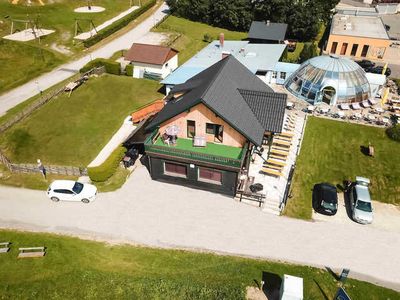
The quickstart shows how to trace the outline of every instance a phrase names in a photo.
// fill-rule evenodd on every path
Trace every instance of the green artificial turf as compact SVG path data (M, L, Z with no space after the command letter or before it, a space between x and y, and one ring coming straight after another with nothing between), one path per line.
M158 82L144 79L136 79L124 76L105 75L97 78L93 78L78 88L68 98L68 93L62 94L36 111L30 116L6 131L0 138L0 146L13 162L24 163L35 163L39 157L45 164L52 164L84 167L92 161L113 135L121 126L124 119L137 108L163 96L157 92L160 86Z
M220 33L224 33L225 39L228 40L241 40L247 38L247 33L231 31L224 29L197 22L190 21L186 19L173 16L169 16L166 20L157 27L154 31L167 33L171 35L172 40L179 36L170 46L179 51L179 64L183 63L189 59L208 44L207 42L203 41L204 36L206 33L210 35L213 40L218 39Z
M332 299L339 285L332 275L324 269L319 269L303 266L243 258L175 250L165 250L131 246L106 244L57 235L29 233L0 230L0 241L12 241L10 253L0 254L0 298L6 299L176 299L245 299L245 290L247 286L255 286L265 279L266 285L270 284L266 276L273 274L281 277L288 274L304 278L304 299ZM376 286L372 284L347 278L345 288L351 299L364 299L367 292L369 300L380 299L396 299L400 296L395 291ZM46 257L31 259L17 259L18 247L46 246Z
M169 145L164 144L160 137L156 141L155 145L169 147L182 150L218 156L226 157L234 159L241 159L241 154L242 148L229 146L221 144L215 143L207 143L207 147L193 147L193 139L178 138L176 145L172 146L167 146Z
M344 180L355 180L355 176L364 176L371 180L370 190L372 199L378 201L398 205L400 204L400 154L400 143L392 140L387 137L384 129L375 127L353 124L320 118L310 117L307 124L300 154L297 160L292 191L293 198L289 199L285 212L289 216L305 219L310 219L312 214L312 207L311 198L313 185L322 182L329 182L341 188ZM362 147L368 147L369 142L374 146L375 156L371 157L362 153Z

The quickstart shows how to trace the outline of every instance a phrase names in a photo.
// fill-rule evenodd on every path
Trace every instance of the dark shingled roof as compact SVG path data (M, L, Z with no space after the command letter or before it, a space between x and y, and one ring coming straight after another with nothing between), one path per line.
M239 90L239 91L259 121L265 129L267 131L278 133L282 132L282 125L284 120L284 116L287 99L287 94L270 92L264 92L244 90Z
M282 109L275 117L278 106L273 102L273 109L275 113L268 114L259 112L255 113L258 109L263 109L270 110L269 99L271 98L270 94L274 94L273 90L252 73L233 56L228 56L213 65L182 84L175 86L171 92L174 93L185 92L185 94L178 99L169 101L148 126L147 129L152 129L160 124L200 103L205 105L217 115L223 119L239 132L256 145L261 145L265 131L281 131L283 120L280 114L284 114L284 110L286 103L286 97ZM270 121L274 126L266 128L263 124L270 124L269 121L260 121L265 115L272 118L276 121ZM248 95L253 91L259 92L257 99ZM261 100L265 103L262 105L258 104ZM242 93L246 95L246 101Z
M269 40L278 41L283 41L285 38L287 28L287 24L283 23L274 23L270 22L269 24L265 23L267 22L253 21L250 28L248 35L248 38L251 39Z

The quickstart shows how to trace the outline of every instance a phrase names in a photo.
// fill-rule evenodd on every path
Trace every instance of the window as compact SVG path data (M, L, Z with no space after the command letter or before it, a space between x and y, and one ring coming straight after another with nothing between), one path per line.
M53 191L56 193L69 194L74 194L71 190L63 189L57 189Z
M187 120L187 136L188 138L192 138L196 135L195 128L195 121L189 120Z
M165 162L164 165L164 174L174 176L187 178L187 167L184 165L167 162Z
M223 126L221 125L216 124L206 123L206 133L212 135L210 134L214 135L214 142L218 142L222 143L223 141Z
M198 167L198 180L200 181L216 184L222 185L222 172L212 169Z
M272 78L275 79L277 78L277 73L278 72L274 71L272 73Z
M286 78L286 72L280 72L280 79L281 79L285 80Z
M206 124L206 133L209 134L215 134L215 124L207 123Z
M369 47L369 45L364 45L362 49L361 56L362 57L366 57L368 53Z
M330 53L333 54L335 54L337 49L338 43L337 42L333 42L332 44Z
M358 48L358 44L353 44L351 52L351 56L356 56L356 55Z
M340 55L345 55L347 50L348 44L349 43L343 43L341 48Z

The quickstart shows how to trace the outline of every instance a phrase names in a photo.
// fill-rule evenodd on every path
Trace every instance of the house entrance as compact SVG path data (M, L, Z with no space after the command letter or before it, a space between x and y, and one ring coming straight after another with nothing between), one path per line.
M336 93L334 88L327 86L329 87L325 87L322 91L322 100L323 102L328 104L331 105L333 99Z

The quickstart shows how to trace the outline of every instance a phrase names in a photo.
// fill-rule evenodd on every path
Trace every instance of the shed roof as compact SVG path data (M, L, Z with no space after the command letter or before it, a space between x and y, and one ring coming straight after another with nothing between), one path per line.
M283 41L285 38L287 28L287 24L283 23L264 22L258 21L253 21L250 28L248 35L248 38L251 39L269 40L278 41Z
M172 89L172 93L185 92L183 96L175 100L170 100L149 125L148 128L151 129L196 105L202 103L224 120L253 143L257 145L261 145L265 130L266 131L280 132L283 122L283 117L286 101L286 97L280 96L275 99L273 90L252 73L245 67L233 56L229 56L221 60L184 83L176 86ZM271 110L270 114L261 110ZM265 120L262 118L271 118L271 120Z
M125 60L133 62L137 62L158 65L162 65L168 61L173 57L178 54L178 51L172 48L158 45L142 44L137 43L133 43L130 49L126 52L125 56Z

